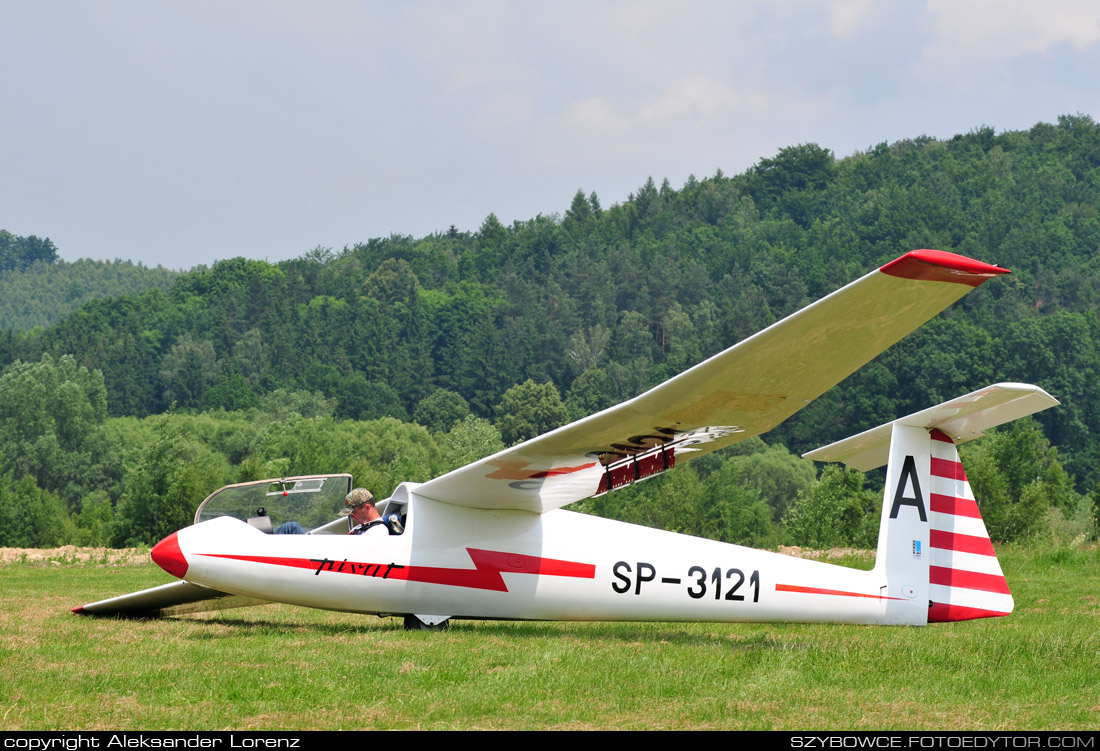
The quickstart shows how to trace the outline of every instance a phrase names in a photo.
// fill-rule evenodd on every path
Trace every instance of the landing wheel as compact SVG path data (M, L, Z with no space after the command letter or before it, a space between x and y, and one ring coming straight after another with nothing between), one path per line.
M447 619L435 624L430 624L426 623L416 616L411 614L404 616L404 630L418 630L441 631L449 629L449 619Z

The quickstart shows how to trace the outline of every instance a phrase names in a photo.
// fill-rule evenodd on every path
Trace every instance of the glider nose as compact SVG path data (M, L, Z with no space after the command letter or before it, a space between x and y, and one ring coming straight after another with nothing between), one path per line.
M151 557L154 562L168 573L181 579L185 577L188 569L188 564L180 548L177 538L177 533L173 533L154 546L151 551Z

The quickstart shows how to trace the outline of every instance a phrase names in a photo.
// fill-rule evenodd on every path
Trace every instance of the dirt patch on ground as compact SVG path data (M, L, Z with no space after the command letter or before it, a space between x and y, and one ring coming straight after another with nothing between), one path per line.
M56 548L45 549L0 547L0 565L18 562L50 562L74 564L109 565L141 565L150 561L148 548L125 548L121 549L105 548L79 547L69 545Z
M825 559L825 560L868 555L874 558L874 551L864 550L853 548L833 548L826 550L818 550L806 549L796 546L781 546L777 547L779 553L793 557L809 559Z

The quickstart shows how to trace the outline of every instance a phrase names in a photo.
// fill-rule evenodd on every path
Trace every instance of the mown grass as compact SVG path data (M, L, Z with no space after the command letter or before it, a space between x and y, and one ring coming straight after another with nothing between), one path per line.
M404 632L399 621L275 605L155 621L79 618L68 613L73 606L169 581L154 565L127 566L66 562L17 562L0 567L0 729L350 729L367 728L490 729L1093 729L1100 725L1100 550L1088 550L1006 551L1000 556L1018 605L1012 617L916 629L786 624L646 624L458 622L447 632Z

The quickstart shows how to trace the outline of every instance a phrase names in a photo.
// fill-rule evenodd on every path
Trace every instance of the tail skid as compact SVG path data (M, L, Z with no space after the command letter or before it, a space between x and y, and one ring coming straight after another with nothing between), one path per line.
M841 462L864 471L888 464L875 573L885 583L880 594L884 603L882 624L911 625L1009 615L1014 603L954 444L980 437L984 430L1058 404L1041 388L1024 384L997 384L805 454L810 459Z

